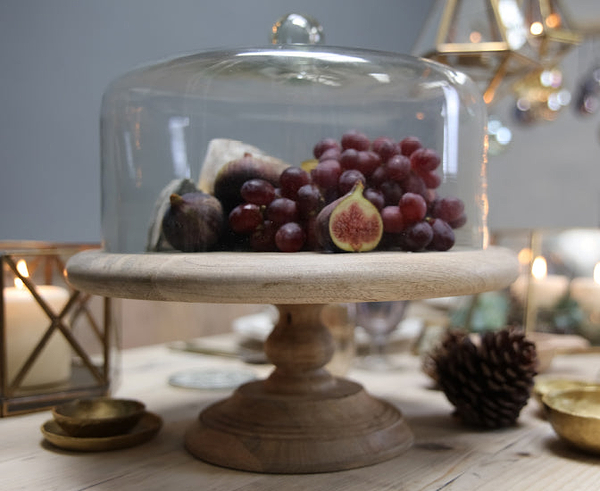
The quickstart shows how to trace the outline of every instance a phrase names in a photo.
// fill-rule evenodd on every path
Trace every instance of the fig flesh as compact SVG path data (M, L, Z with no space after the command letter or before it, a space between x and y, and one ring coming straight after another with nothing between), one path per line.
M224 227L224 216L223 209L219 200L213 196L200 191L195 191L181 195L174 193L170 195L170 205L165 214L162 221L162 231L165 238L173 248L185 252L203 252L214 248L219 242Z
M354 252L365 252L373 250L378 246L383 234L383 222L377 207L363 196L364 185L359 180L350 192L323 208L317 217L315 227L315 232L319 246L324 250Z

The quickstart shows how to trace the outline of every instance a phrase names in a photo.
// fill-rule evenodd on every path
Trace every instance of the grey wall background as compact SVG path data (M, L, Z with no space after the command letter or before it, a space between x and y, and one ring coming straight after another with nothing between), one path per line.
M514 99L505 99L496 107L490 109L490 115L496 115L512 129L513 142L503 154L489 158L488 174L490 209L489 222L491 228L568 227L600 227L600 111L591 116L581 118L571 106L563 108L554 122L541 122L528 127L516 123L513 115ZM585 74L594 66L600 67L600 38L598 43L586 42L570 52L561 63L564 84L574 95Z
M102 93L109 82L135 66L172 55L220 47L266 44L270 25L283 14L293 12L312 14L324 25L328 44L403 52L410 52L433 0L376 0L372 2L357 0L224 0L217 2L198 0L51 0L1 0L0 5L0 231L0 240L100 241L99 112ZM600 223L600 117L584 122L565 110L559 121L525 129L513 127L515 142L504 155L489 160L490 225L494 228L541 226L594 226ZM585 62L576 54L570 61L571 82L576 82L577 72ZM510 108L499 108L502 117L510 122Z

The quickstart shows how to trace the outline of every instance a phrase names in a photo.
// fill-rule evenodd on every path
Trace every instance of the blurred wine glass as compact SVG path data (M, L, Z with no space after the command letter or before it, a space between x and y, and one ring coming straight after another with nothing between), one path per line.
M362 368L373 370L388 370L397 368L392 359L387 352L390 336L404 317L408 301L390 301L386 302L370 302L358 303L356 306L356 324L364 329L369 337L370 347L368 355L358 360L358 365Z

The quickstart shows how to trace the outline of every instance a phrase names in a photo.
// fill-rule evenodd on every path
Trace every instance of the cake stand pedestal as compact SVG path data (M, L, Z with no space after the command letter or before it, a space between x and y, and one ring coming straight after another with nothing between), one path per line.
M265 344L266 354L276 367L266 380L244 384L229 398L215 404L201 413L199 419L186 435L186 446L191 453L203 460L228 467L261 472L294 473L318 472L347 469L382 461L399 454L411 446L412 435L400 412L390 404L372 397L357 383L330 375L323 367L333 355L333 344L328 331L320 322L321 305L278 305L280 319Z
M279 320L265 343L266 354L275 367L267 379L242 385L229 397L204 409L185 437L186 448L196 457L217 465L256 472L279 473L305 473L338 471L382 462L400 454L411 446L413 437L400 411L389 403L369 395L361 385L346 379L334 377L323 368L333 355L332 339L320 319L321 310L326 303L405 300L469 294L498 289L509 285L517 276L518 264L513 252L500 248L416 254L389 252L361 254L274 253L126 254L86 251L71 258L67 265L68 280L76 288L98 295L157 300L232 303L273 303L279 310Z

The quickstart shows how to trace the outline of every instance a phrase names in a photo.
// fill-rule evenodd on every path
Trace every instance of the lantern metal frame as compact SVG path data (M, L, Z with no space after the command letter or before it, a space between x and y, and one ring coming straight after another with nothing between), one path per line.
M485 103L489 106L500 98L500 88L507 80L520 77L539 67L539 63L525 41L518 47L512 46L509 39L511 30L516 26L509 26L503 18L501 0L481 0L487 7L490 32L494 33L498 40L491 41L487 40L482 41L458 42L454 41L456 31L455 18L464 0L446 0L443 12L437 30L433 51L420 55L463 70L468 74L474 68L480 68L487 72L482 90ZM517 0L514 0L514 12L520 12ZM521 28L525 37L524 23Z
M541 32L537 34L530 32L530 42L536 51L540 61L546 66L554 66L573 48L581 43L583 39L582 34L570 28L571 23L563 8L562 3L558 0L523 0L523 9L526 20L529 26L540 22Z
M102 396L107 395L116 375L115 351L119 349L118 331L114 317L114 302L108 297L99 297L101 313L92 311L90 304L94 296L72 288L66 282L64 272L66 262L69 257L84 250L99 248L91 244L58 244L33 241L29 242L0 242L0 370L0 417L47 409L60 403L81 397ZM9 327L6 322L4 289L9 279L20 279L35 301L47 316L48 326L12 380L8 381L8 345ZM42 385L33 387L23 386L23 381L55 332L65 338L73 352L71 377L66 383ZM39 294L34 275L40 276L45 284L62 283L69 292L69 299L60 312L55 312ZM95 353L90 352L90 348L82 343L65 320L68 314L72 324L81 316L90 328L94 343ZM28 266L31 271L30 276L25 276L18 271L17 262L24 257L32 260Z

